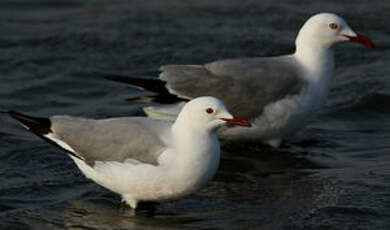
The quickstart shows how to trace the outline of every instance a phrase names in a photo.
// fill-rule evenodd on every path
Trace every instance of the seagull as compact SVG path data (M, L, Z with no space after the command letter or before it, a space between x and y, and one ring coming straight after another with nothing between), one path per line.
M217 131L218 136L224 140L237 141L261 142L274 147L279 147L285 137L301 129L322 105L327 97L335 69L333 48L336 44L348 41L362 44L369 47L375 46L368 38L354 32L348 24L341 17L331 13L319 13L309 18L299 31L295 41L296 50L293 54L271 57L264 57L244 58L221 60L202 65L167 65L160 68L161 72L158 79L141 77L135 78L114 75L102 74L108 79L127 83L155 93L153 101L158 102L164 101L173 102L190 100L195 97L206 95L222 98L229 111L251 122L252 126L249 130L241 127L223 127ZM179 103L168 106L150 106L143 109L148 116L170 118L175 117L184 103Z
M241 118L232 116L221 101L213 97L199 97L192 100L185 105L175 121L160 120L144 117L127 117L96 120L62 115L52 116L48 118L33 117L12 111L8 112L10 116L18 121L30 131L47 141L60 147L65 150L84 175L104 187L122 196L122 200L126 202L131 208L136 209L138 202L171 200L190 194L203 187L212 179L218 168L220 159L220 146L215 131L218 127L229 124L245 127L251 127L250 123Z

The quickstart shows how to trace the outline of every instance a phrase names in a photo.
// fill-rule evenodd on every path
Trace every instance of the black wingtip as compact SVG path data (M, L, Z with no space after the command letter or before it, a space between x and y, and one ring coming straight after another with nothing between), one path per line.
M176 103L180 101L187 101L186 99L180 98L176 95L171 94L166 87L166 82L159 79L153 78L144 78L128 77L120 75L116 75L110 74L112 75L104 75L103 77L108 80L114 81L131 85L157 94L152 96L143 97L136 97L127 99L127 101L143 101L159 103L168 104Z
M45 136L47 134L52 133L51 126L51 122L49 118L36 117L25 115L18 112L13 111L9 111L5 113L7 113L13 118L20 122L21 123L28 128L28 129L39 137L51 144L55 145L55 146L59 147L67 152L71 155L82 160L85 160L76 154L64 148L57 143L50 139Z
M122 83L131 84L133 83L129 80L130 78L128 77L116 75L111 75L105 74L104 78L107 80L119 82Z
M166 85L166 82L156 78L133 77L128 77L120 75L105 75L104 78L108 80L114 81L127 84L144 89L145 90L157 93L158 94L162 94L166 95L170 94L167 89L165 85Z
M155 95L138 97L127 98L126 101L136 102L151 103L169 104L173 104L182 101L188 101L187 99L183 99L178 97L174 95L163 95L157 94L159 95Z
M101 77L102 75L104 79L117 82L123 83L139 87L143 87L139 85L141 84L142 85L144 80L148 81L149 80L158 80L156 79L148 78L130 77L125 76L116 74L99 73Z
M50 130L51 124L50 119L46 118L36 117L25 115L18 112L12 111L8 111L8 114L13 118L21 123L27 127L32 131L35 133L43 134L47 134L53 131Z

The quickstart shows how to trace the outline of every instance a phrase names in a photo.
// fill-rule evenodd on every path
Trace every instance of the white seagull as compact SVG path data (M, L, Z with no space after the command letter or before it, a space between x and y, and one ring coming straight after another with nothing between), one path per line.
M354 32L342 18L332 13L320 13L309 18L299 31L295 42L296 48L295 53L276 57L263 57L232 59L217 61L203 65L169 65L161 67L161 72L159 79L145 78L132 78L115 75L107 75L109 79L124 82L157 93L154 97L155 101L164 100L172 101L185 100L204 95L224 98L224 102L230 111L253 123L252 128L246 129L239 127L229 127L218 130L218 136L226 140L253 141L261 141L277 148L285 136L295 132L303 127L307 121L323 104L328 94L335 67L333 45L347 41L356 42L369 47L374 47L373 43L367 38ZM180 109L173 107L156 106L143 109L149 116L162 117L175 117Z
M234 117L230 114L223 103L214 97L199 97L187 103L178 116L175 122L154 119L143 117L128 117L97 120L61 115L48 118L37 118L10 111L9 114L28 129L40 137L64 149L82 172L87 177L104 187L121 195L123 200L135 210L139 201L158 201L178 198L190 194L204 186L212 179L217 170L220 159L220 147L218 139L214 131L219 127L227 124L250 127L250 123L240 118Z

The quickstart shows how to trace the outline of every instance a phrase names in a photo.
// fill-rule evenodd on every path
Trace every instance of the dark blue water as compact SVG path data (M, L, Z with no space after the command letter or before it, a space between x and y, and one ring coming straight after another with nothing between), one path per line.
M113 73L137 75L153 75L162 64L199 64L230 57L279 55L292 52L294 39L299 28L309 16L317 12L330 11L342 15L355 31L371 38L377 45L376 50L353 44L343 44L336 48L337 71L331 93L325 106L303 131L291 138L282 149L276 150L260 146L224 146L221 167L215 179L204 189L188 197L159 205L154 214L131 216L120 205L119 197L84 178L65 153L30 134L5 115L0 115L0 229L293 229L390 229L390 27L388 26L390 3L382 0L360 1L268 1L209 1L151 0L147 1L37 0L2 0L0 4L0 110L10 109L41 116L56 114L67 114L98 118L131 115L142 115L141 108L146 104L123 101L128 97L143 95L141 91L101 79L96 73Z

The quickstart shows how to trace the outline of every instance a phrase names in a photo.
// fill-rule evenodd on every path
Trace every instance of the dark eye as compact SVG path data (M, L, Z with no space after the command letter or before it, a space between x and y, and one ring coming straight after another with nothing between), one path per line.
M211 108L207 108L206 111L206 112L210 114L214 112L215 111Z
M331 23L329 24L329 28L331 28L333 30L335 30L339 28L339 25L336 23Z

